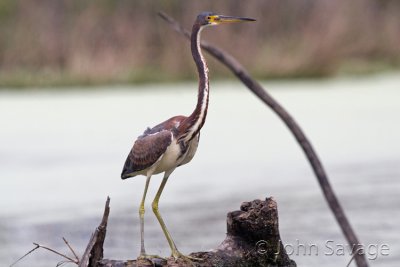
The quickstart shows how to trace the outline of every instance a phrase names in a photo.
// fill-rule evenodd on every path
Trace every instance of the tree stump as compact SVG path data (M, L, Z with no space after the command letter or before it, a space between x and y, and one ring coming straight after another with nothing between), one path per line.
M104 242L109 212L109 199L107 202L103 218L101 223L94 233L82 258L87 260L81 261L80 267L90 266L91 267L130 267L159 266L163 267L170 266L178 267L195 266L200 267L221 266L267 266L271 267L276 266L282 266L295 267L296 263L289 258L281 241L279 230L277 204L273 198L266 198L266 201L258 200L242 203L240 210L229 212L227 216L227 235L225 239L216 249L206 252L194 252L189 255L203 260L188 262L181 260L176 261L172 258L164 259L140 260L118 260L102 259Z

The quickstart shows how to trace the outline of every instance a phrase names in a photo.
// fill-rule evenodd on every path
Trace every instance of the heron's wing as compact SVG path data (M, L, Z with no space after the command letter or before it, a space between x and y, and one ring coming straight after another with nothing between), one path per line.
M172 132L168 130L164 130L154 133L146 134L147 131L141 136L136 140L127 158L120 178L124 179L133 176L132 174L139 171L143 170L153 165L164 153L172 141Z

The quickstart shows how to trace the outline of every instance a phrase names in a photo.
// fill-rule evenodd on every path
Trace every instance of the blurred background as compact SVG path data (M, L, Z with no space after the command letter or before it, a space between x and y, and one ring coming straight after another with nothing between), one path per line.
M343 73L366 73L391 69L400 65L400 2L395 0L368 0L340 1L319 0L279 1L275 0L227 1L121 1L104 0L96 1L56 1L46 0L25 2L4 0L0 5L0 64L1 70L0 85L7 86L55 85L169 81L193 79L192 59L190 53L183 53L187 48L187 43L172 33L156 15L159 10L163 10L178 20L189 29L199 10L212 10L235 14L248 14L261 21L251 26L241 25L206 32L205 37L231 51L241 51L235 55L259 78L320 77ZM219 67L214 67L212 76L225 77L227 72Z
M196 71L187 41L171 30L156 14L162 9L189 29L198 13L205 11L257 18L257 23L216 27L204 31L203 38L232 53L297 120L310 138L325 166L334 188L359 238L366 245L370 266L396 266L400 260L399 227L400 149L398 117L400 113L400 2L395 0L312 1L304 0L137 1L72 1L60 0L14 1L2 0L0 6L0 264L7 266L31 249L34 242L67 252L62 236L81 254L101 218L106 197L111 196L111 211L104 255L109 258L132 259L137 257L139 250L138 208L144 187L144 176L122 181L119 177L124 162L134 140L146 128L177 114L189 115L195 107L197 94ZM334 219L326 204L307 161L289 132L275 116L219 63L206 55L209 64L211 92L209 112L197 154L193 161L173 172L160 202L160 210L179 248L186 253L215 248L225 238L226 212L238 209L242 201L274 196L279 204L281 234L284 244L293 249L290 256L301 266L346 266L351 257L347 249L328 256L327 241L331 240L336 248L346 244ZM169 248L149 206L161 180L160 174L152 179L146 214L146 241L148 252L169 256ZM54 266L62 259L46 251L38 251L19 262L17 266ZM304 251L300 244L308 248L315 243L320 250ZM380 251L385 244L390 250Z

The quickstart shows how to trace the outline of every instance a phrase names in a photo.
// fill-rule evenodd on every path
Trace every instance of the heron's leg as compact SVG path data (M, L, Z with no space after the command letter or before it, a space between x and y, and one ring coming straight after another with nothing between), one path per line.
M145 204L145 200L148 188L150 181L151 176L147 176L144 192L142 198L139 209L140 223L141 242L141 246L140 255L145 255L144 236L144 222Z
M176 250L176 246L162 218L160 213L159 212L158 203L159 205L159 200L166 183L168 179L169 175L165 174L165 175L160 186L158 191L152 203L152 208L154 213L156 217L159 222L168 242L171 249L172 250Z
M171 255L176 259L181 258L185 260L202 260L200 259L184 255L180 252L178 250L175 243L172 238L160 214L158 206L160 197L170 174L173 172L171 170L170 172L166 172L163 179L158 191L152 204L152 208L155 215L159 222L167 240L171 249Z
M144 225L145 201L146 196L148 188L150 181L151 176L147 176L144 192L142 198L139 209L140 222L141 240L141 247L140 254L139 258L147 259L156 258L162 258L162 257L155 255L150 255L146 254L145 250L144 241Z

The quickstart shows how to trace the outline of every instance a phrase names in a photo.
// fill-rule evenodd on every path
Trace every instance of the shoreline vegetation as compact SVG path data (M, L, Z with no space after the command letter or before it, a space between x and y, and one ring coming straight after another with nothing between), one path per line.
M204 39L232 53L258 79L322 78L346 74L361 75L400 69L400 2L395 0L355 0L350 2L343 0L332 1L326 0L315 1L263 0L242 1L238 0L204 1L145 1L110 0L88 1L48 0L27 2L20 0L7 0L0 3L0 88L49 87L58 86L124 84L189 81L197 79L188 43L175 33L155 14L162 9L189 29L196 14L206 9L226 14L251 16L257 19L257 23L235 27L222 27L216 31L204 31ZM210 68L213 79L233 79L229 71L210 58Z
M4 73L0 72L0 90L5 89L27 89L31 88L72 87L78 86L91 87L114 85L157 84L164 83L168 84L182 82L197 82L196 72L188 73L188 76L184 75L177 75L171 76L166 72L158 70L149 70L146 72L140 72L130 75L121 75L113 77L97 77L74 75L60 72L44 71L41 72L17 71L10 73ZM252 75L255 79L263 81L270 80L296 80L319 79L346 76L361 76L373 74L400 72L400 67L394 66L390 66L386 64L373 62L368 62L351 68L345 64L338 72L332 73L306 73L308 72L277 75L271 75L258 73ZM233 80L236 78L229 74L224 74L218 73L212 76L214 81L220 81Z

